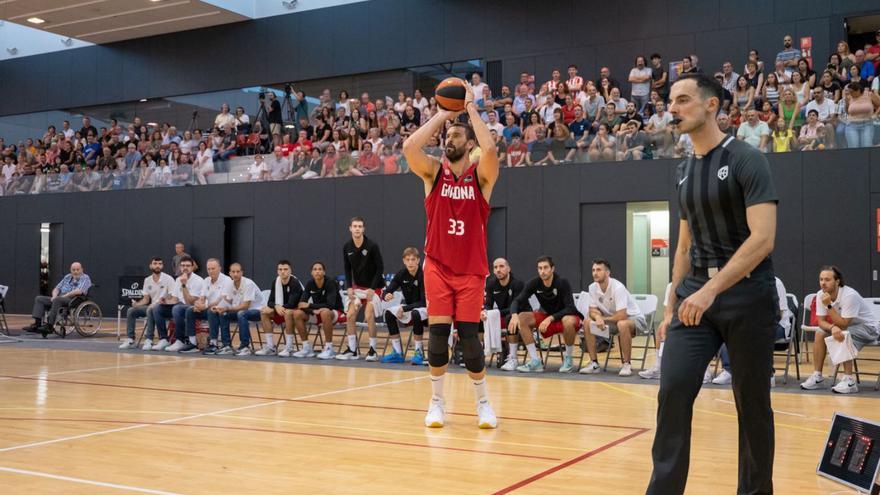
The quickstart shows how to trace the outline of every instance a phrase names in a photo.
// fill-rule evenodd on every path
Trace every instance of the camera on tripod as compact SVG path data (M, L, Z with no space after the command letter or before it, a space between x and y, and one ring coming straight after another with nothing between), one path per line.
M292 83L286 83L284 86L284 93L286 97L290 97L293 92L293 88Z

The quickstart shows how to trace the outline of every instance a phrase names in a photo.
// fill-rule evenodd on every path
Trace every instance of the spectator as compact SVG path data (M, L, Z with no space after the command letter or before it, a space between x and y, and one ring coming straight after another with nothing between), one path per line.
M639 160L643 159L647 142L646 134L640 130L641 125L641 121L633 119L627 122L624 129L618 137L619 146L617 154L618 161L629 160Z
M584 81L582 77L578 75L578 69L576 65L572 64L567 67L568 80L566 81L566 85L568 90L575 94L579 93L583 88Z
M397 155L393 153L391 148L385 147L382 151L381 157L382 167L382 173L386 175L396 174L400 173L400 167Z
M772 72L776 77L780 85L786 87L790 84L791 80L790 73L785 70L785 62L777 60L775 63L774 71Z
M414 93L412 106L419 111L419 113L423 112L425 108L429 107L429 102L424 96L421 89L415 89Z
M599 126L597 133L590 145L588 150L588 154L590 162L608 161L613 161L615 157L616 142L607 123L602 122Z
M742 140L762 151L766 151L766 146L769 139L770 131L766 123L759 120L757 111L753 108L748 110L746 123L742 124L737 131L737 139Z
M835 79L839 83L841 83L847 79L847 71L843 67L842 60L839 54L833 52L829 57L828 62L825 69L831 71Z
M349 145L347 143L342 145L338 151L339 155L335 163L336 169L335 176L348 176L353 175L352 171L356 170L357 164L357 160L351 156Z
M550 144L546 138L546 132L544 127L541 127L536 130L536 139L529 146L529 151L526 160L528 165L545 165L549 163L556 163L556 162L551 152Z
M51 296L37 295L34 300L32 315L35 324L25 327L22 331L43 333L44 337L49 333L53 332L54 324L60 309L68 307L75 298L87 295L92 284L89 276L84 273L81 263L75 262L70 265L70 273L64 276L52 291ZM43 321L45 316L45 325Z
M652 80L651 85L651 89L656 90L661 97L665 100L668 96L668 71L662 66L662 56L658 53L654 53L650 56L651 62Z
M699 72L691 56L684 56L681 62L681 69L679 77L686 74L695 73Z
M289 179L293 179L301 177L307 179L319 177L323 169L323 162L321 156L321 152L318 148L313 148L309 157L305 163L305 165L300 167L292 173L290 174ZM328 150L333 147L332 146L327 148Z
M754 88L755 98L758 99L763 92L764 80L763 73L758 71L756 62L750 61L746 65L746 71L743 75L746 79L750 86Z
M643 124L643 119L641 115L637 112L635 103L629 101L626 106L626 111L620 116L623 124L632 120L634 120L638 122L640 126Z
M613 101L609 101L606 106L605 110L599 120L599 124L606 124L611 133L616 134L619 130L619 128L622 123L622 117L617 112L617 106Z
M142 157L141 153L137 151L137 146L133 143L129 143L127 147L127 152L124 156L124 162L126 170L131 170L135 168L140 161Z
M805 107L807 113L814 109L817 113L819 122L825 126L826 136L829 140L825 145L833 145L833 139L834 133L837 123L837 105L832 101L826 98L824 89L820 87L816 87L813 91L813 99Z
M528 165L527 159L528 149L525 143L523 143L521 135L515 132L511 137L511 143L507 149L507 167L519 167Z
M64 120L62 124L62 133L65 139L69 141L69 140L73 139L75 133L73 129L71 129L69 120Z
M799 105L804 106L810 97L810 86L805 82L801 73L796 71L791 73L791 82L788 88L792 90L796 97Z
M743 76L739 76L736 82L736 88L733 93L734 103L740 111L740 112L744 114L749 110L754 108L754 95L755 89L749 85L748 80Z
M839 103L842 92L841 84L836 79L834 73L830 70L825 70L822 74L819 85L818 87L822 89L826 98L830 99L835 104Z
M875 33L875 43L867 48L865 52L865 56L866 60L874 64L874 68L875 74L880 72L880 28Z
M766 82L762 87L761 99L764 101L769 102L774 109L777 107L780 95L781 88L779 84L779 81L775 73L769 73Z
M786 73L790 74L797 71L798 61L800 57L800 51L792 47L793 41L791 35L785 35L783 41L784 49L777 54L776 59L777 62L783 62L783 66Z
M478 72L474 72L471 76L471 86L475 99L483 99L484 92L488 85L481 81L481 74ZM479 106L481 105L475 101Z
M847 146L851 148L870 147L874 145L874 132L873 119L880 116L880 97L875 93L863 90L862 86L857 83L851 83L847 85L849 95L845 98L845 107L847 115L846 136Z
M301 129L298 134L298 138L296 143L294 143L290 150L293 152L301 151L310 152L313 146L313 142L307 138L307 131Z
M621 86L617 80L612 77L610 69L607 67L600 68L599 77L596 81L597 88L603 88L603 83L602 85L603 80L607 81L607 86L610 92L610 88L620 88Z
M199 142L198 150L193 168L193 172L199 184L203 185L207 184L207 176L214 174L213 152L207 148L206 142Z
M656 109L656 113L652 115L644 129L648 137L648 141L654 145L657 151L657 158L671 158L673 153L672 144L672 133L669 125L673 119L672 115L666 111L664 102L658 101L655 105Z
M100 169L104 169L106 166L112 170L117 168L116 160L112 155L111 149L108 147L103 147L101 157L97 161L97 167ZM46 155L40 155L40 163L43 169L43 173L48 173L47 167L45 165Z
M94 125L92 125L90 118L85 115L82 119L82 127L80 130L81 136L86 137L90 134L96 138L99 136L98 131Z
M632 101L636 104L637 111L641 113L648 102L651 88L651 83L653 75L652 70L646 66L646 62L644 56L637 56L635 60L635 67L631 69L628 80L632 83L631 96Z
M540 117L537 113L530 113L528 124L524 132L524 140L527 145L529 145L538 139L538 131L545 129Z
M819 275L820 290L816 294L815 309L819 330L815 332L814 347L814 371L808 379L800 385L802 389L813 390L821 388L824 378L822 373L826 352L825 338L829 335L839 342L843 342L846 336L850 337L853 345L858 350L876 341L880 335L880 326L870 305L854 289L845 285L842 273L835 266L823 266ZM858 392L858 387L853 375L853 361L844 361L844 376L832 389L835 393L846 394Z
M793 150L796 145L796 142L794 132L786 124L782 119L776 119L775 126L772 136L772 143L773 147L772 151L777 153L784 152L789 152Z
M273 146L277 146L281 144L281 137L283 124L282 113L280 102L278 102L274 90L266 92L268 98L263 100L263 104L265 109L269 125L268 129L274 144Z
M811 88L815 87L816 83L816 74L810 66L809 61L804 57L800 57L797 62L797 70L801 75L803 79L808 85Z
M815 110L808 111L807 124L802 127L799 135L798 142L802 150L807 151L807 150L824 149L824 136L825 132L824 125L818 119L818 112Z
M746 65L744 65L744 71L748 72L747 66L749 62L754 62L756 67L757 72L763 73L764 69L764 62L760 58L758 50L754 49L750 49L748 55Z
M516 119L513 113L506 113L505 117L506 125L502 130L502 134L506 141L510 143L514 134L522 135L522 130L516 123Z
M626 112L627 100L621 97L620 89L614 86L609 93L609 99L607 100L609 104L612 103L615 105L615 114L622 114Z
M335 147L328 147L322 159L322 169L320 175L321 178L326 177L336 177L336 164L338 153Z
M594 123L594 126L598 126L597 122L603 109L605 108L606 103L603 97L599 95L595 85L589 85L586 91L586 95L580 103L584 110L585 117Z
M563 125L556 125L553 130L553 138L550 143L550 152L553 163L563 163L572 161L576 150L576 146L574 141L571 137L570 131L568 127Z
M732 93L737 90L736 89L740 75L733 71L732 63L728 61L725 61L722 66L722 86Z
M273 155L269 159L265 161L265 166L268 171L269 179L276 181L287 179L290 174L291 176L291 163L289 159L283 155L283 149L279 146L274 149Z
M572 139L577 140L581 140L586 135L588 135L591 128L591 123L584 117L583 108L579 105L574 106L574 115L572 120L567 124L572 135Z
M800 113L801 108L792 89L788 88L783 90L782 97L778 106L779 119L786 123L789 129L793 130L798 129L803 123Z
M253 182L269 180L269 170L267 164L264 162L262 154L256 153L254 156L254 161L249 168L250 181Z
M83 149L83 154L86 164L90 167L95 167L102 150L100 144L96 142L95 134L87 134L87 142Z

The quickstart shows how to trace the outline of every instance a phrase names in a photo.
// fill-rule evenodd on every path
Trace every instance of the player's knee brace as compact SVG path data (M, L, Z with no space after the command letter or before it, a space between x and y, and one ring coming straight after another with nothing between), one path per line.
M442 324L433 324L429 325L429 334L428 357L430 366L435 367L441 367L447 365L449 360L449 345L448 341L451 330L451 324L446 323Z
M418 310L412 310L412 333L418 336L422 336L423 332L424 324L421 318L421 315Z
M478 334L479 324L472 322L457 322L456 326L458 333L462 350L462 354L466 369L470 372L474 373L478 373L483 371L485 367L485 358L482 345L479 340Z

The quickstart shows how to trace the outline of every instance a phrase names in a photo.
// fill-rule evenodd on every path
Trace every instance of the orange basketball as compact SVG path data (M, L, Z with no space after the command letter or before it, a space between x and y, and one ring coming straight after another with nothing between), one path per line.
M435 90L435 98L439 106L443 109L456 112L464 109L466 92L465 81L456 77L449 77L438 84Z

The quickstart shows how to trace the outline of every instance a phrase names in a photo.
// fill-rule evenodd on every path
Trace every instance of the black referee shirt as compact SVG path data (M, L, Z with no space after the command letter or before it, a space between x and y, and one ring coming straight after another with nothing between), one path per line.
M745 142L727 137L703 157L691 157L680 164L676 173L680 218L687 221L692 235L690 261L692 266L706 268L723 266L750 235L746 214L746 207L767 202L779 202L766 157L758 150Z

